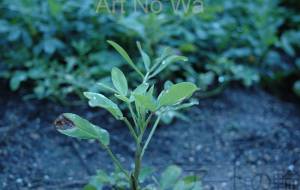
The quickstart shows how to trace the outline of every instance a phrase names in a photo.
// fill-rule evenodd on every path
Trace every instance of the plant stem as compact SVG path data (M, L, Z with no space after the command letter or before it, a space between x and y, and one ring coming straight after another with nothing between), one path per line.
M130 180L130 176L127 171L123 168L121 163L117 157L113 154L111 150L108 146L104 146L104 148L108 153L109 155L112 159L115 165L125 174L128 179L129 180Z
M153 113L151 113L144 124L144 125L141 132L139 136L139 141L142 141L143 137L148 125L149 124L151 119L153 115Z
M134 176L131 178L132 182L131 185L132 183L132 190L138 190L139 188L139 178L140 172L142 165L141 148L140 143L137 144L137 149L135 155L135 167L132 175Z
M132 125L125 116L123 119L124 123L125 122L129 129L131 134L135 140L136 142L137 144L139 140L138 141L138 137Z
M156 129L158 125L160 120L160 116L158 116L158 118L156 120L150 133L142 150L141 154L141 158L142 158L145 152L145 150L146 150L149 143L153 136Z
M138 125L136 117L136 114L134 112L130 103L128 103L128 106L133 119L137 132L138 132Z
M147 83L150 72L147 72L147 73L144 78L143 81L143 83Z

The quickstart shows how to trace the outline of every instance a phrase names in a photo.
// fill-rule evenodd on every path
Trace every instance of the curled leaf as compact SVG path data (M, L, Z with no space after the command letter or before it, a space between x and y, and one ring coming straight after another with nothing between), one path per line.
M63 134L71 137L83 139L93 139L97 140L102 144L106 146L109 145L109 134L106 130L99 127L95 125L75 114L69 113L64 113L57 118L54 123L55 126L58 131Z

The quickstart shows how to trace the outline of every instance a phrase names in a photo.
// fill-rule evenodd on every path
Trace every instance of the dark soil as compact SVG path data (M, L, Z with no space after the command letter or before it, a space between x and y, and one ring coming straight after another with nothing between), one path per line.
M156 133L145 157L145 165L154 166L162 168L170 164L177 164L184 168L186 172L192 171L202 176L203 183L207 189L230 189L239 190L273 188L294 190L299 188L300 158L300 107L295 104L282 101L259 89L252 89L230 88L217 97L200 101L200 104L186 113L191 122L177 121L171 125L160 127ZM81 141L60 135L54 128L52 124L55 118L62 112L74 112L109 130L111 134L111 145L114 152L118 152L122 161L125 165L131 163L134 147L128 134L127 128L121 123L116 122L103 111L81 106L73 107L64 107L45 101L26 101L21 99L20 95L14 95L2 90L0 96L0 190L53 189L58 190L73 189L78 190L98 168L112 170L112 164L107 154L101 150L97 144L91 141Z

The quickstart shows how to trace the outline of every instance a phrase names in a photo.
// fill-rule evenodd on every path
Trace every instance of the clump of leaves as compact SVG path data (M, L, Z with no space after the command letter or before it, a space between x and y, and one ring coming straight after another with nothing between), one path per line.
M128 172L110 148L109 132L102 128L93 124L77 115L70 113L64 113L56 120L55 124L59 132L68 136L83 139L93 139L98 141L103 149L107 152L115 164L116 170L112 175L107 175L104 171L99 171L97 175L91 179L90 183L84 188L87 190L101 190L104 186L116 187L119 189L128 189L137 190L158 189L165 190L169 189L180 190L197 190L201 188L200 183L196 177L191 176L181 179L181 169L176 166L169 166L162 174L160 180L154 179L154 184L144 184L145 179L152 171L142 166L142 161L148 146L153 136L162 117L169 111L174 111L189 107L195 104L195 102L183 103L186 99L192 96L197 89L195 84L188 82L167 85L157 97L155 96L156 88L155 83L151 80L172 63L180 61L188 61L185 57L163 53L163 55L157 59L151 60L147 53L142 50L141 45L137 43L138 48L144 64L144 71L137 67L124 49L116 43L112 41L107 42L113 46L140 77L142 82L136 88L130 89L128 86L128 82L123 72L117 68L113 68L111 72L111 78L113 86L102 84L100 86L111 92L123 104L125 104L128 110L128 116L119 108L118 104L113 101L102 94L91 92L84 92L84 96L88 99L90 107L99 107L105 109L112 114L115 119L123 121L127 126L136 146L134 168ZM142 185L148 185L143 188Z

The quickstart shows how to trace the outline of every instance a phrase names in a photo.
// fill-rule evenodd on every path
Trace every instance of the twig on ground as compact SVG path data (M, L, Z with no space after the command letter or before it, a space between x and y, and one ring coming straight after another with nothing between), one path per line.
M53 189L57 190L58 189L62 190L63 188L67 188L82 187L87 184L87 180L74 180L66 182L62 181L50 181L46 183L48 184L36 184L31 187L31 189L45 188L46 189ZM54 184L56 185L51 185Z
M75 155L76 155L83 166L83 168L87 171L88 175L92 175L92 172L85 160L81 154L78 148L79 146L77 142L75 141L71 141L71 145L74 151Z

